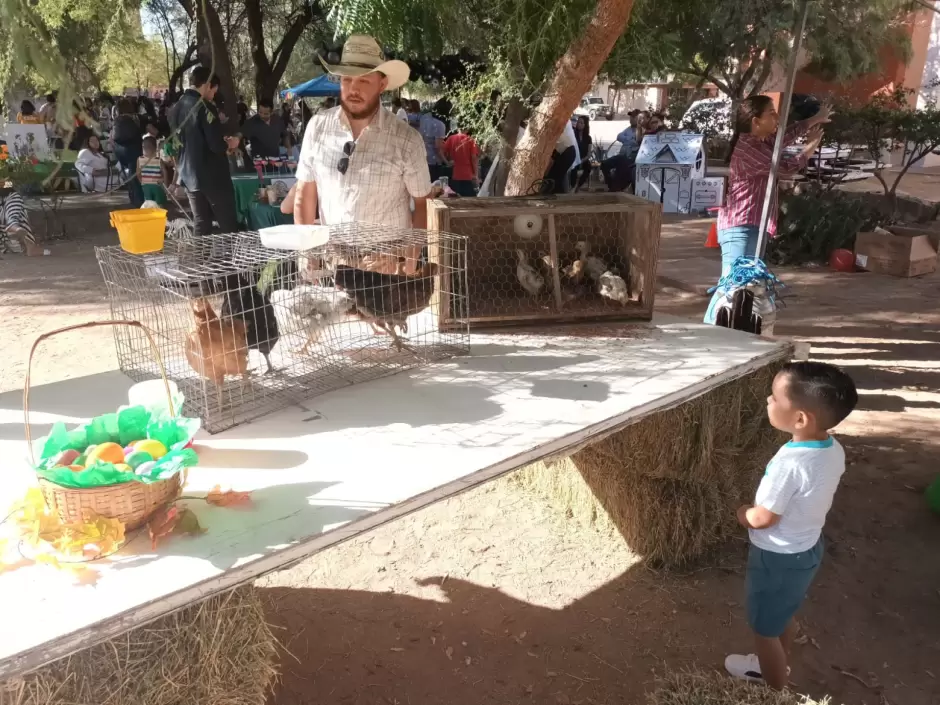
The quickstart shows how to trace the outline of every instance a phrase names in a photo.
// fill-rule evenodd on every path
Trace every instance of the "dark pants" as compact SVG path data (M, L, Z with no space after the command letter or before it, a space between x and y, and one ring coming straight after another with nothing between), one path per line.
M462 197L474 197L477 195L477 191L472 180L451 180L449 183L451 189L458 195Z
M144 201L142 186L138 180L136 174L138 158L142 156L142 147L130 147L115 143L115 156L121 167L123 174L123 179L127 181L127 187L129 199L132 206L137 207L141 206Z
M566 148L562 153L555 152L553 156L553 161L544 177L546 181L551 181L551 185L546 184L545 189L552 193L559 194L564 193L568 190L566 181L569 168L572 166L576 157L576 150L574 146Z
M193 214L195 236L199 237L211 234L213 220L218 221L222 234L235 233L241 230L238 223L234 197L234 190L230 182L217 188L203 189L196 191L187 190Z
M450 177L451 171L450 167L443 165L429 165L429 172L431 181L433 182L443 177Z
M634 182L635 170L635 160L625 155L616 155L602 161L600 165L609 191L621 191Z
M570 183L572 188L576 189L580 189L589 181L592 168L591 163L589 159L584 159L581 163L570 172Z

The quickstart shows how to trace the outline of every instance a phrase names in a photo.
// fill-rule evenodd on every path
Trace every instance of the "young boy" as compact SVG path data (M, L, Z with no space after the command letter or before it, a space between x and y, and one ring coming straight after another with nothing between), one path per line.
M738 522L749 530L751 544L748 558L746 578L748 621L755 635L756 654L727 656L724 666L732 676L766 684L779 691L788 684L788 656L796 631L794 616L800 607L823 557L822 529L845 466L844 448L827 432L848 416L857 403L857 393L852 378L835 366L815 362L794 362L786 365L774 379L766 407L771 426L792 435L792 440L784 445L769 463L757 491L754 505L744 505L737 510Z

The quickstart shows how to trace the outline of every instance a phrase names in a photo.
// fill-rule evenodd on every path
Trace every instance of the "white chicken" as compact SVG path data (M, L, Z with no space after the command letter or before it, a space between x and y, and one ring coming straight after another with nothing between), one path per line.
M589 254L591 247L587 241L578 241L575 246L579 253L579 261L583 263L583 269L591 280L598 282L604 273L608 271L608 265L600 258Z
M608 270L601 274L598 280L598 293L602 296L625 305L629 299L629 293L625 280L621 277Z
M272 292L270 299L280 331L287 331L290 338L295 332L300 333L303 343L291 351L306 354L312 345L318 342L324 331L335 323L340 322L353 306L352 300L343 292L330 287L300 285L291 290L278 289Z
M516 270L517 278L520 284L531 296L536 297L540 295L545 286L545 281L543 276L528 262L525 254L522 249L517 249L516 254L518 262Z

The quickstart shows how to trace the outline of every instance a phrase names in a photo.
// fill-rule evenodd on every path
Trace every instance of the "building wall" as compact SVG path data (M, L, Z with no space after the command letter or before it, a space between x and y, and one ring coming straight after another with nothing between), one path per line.
M813 94L821 97L831 95L857 102L864 102L877 93L892 90L900 86L921 90L925 85L925 71L932 69L935 74L940 70L940 60L937 34L940 30L937 12L924 8L912 15L904 25L911 41L911 54L907 62L888 46L882 49L880 58L881 70L846 82L836 83L823 81L803 71L798 72L794 88L795 92Z

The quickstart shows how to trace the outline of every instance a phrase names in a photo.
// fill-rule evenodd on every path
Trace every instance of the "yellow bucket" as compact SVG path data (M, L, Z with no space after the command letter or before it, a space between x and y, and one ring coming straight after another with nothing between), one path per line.
M132 254L143 254L161 251L163 247L167 215L167 211L161 208L114 211L110 213L111 226L117 229L121 248Z

